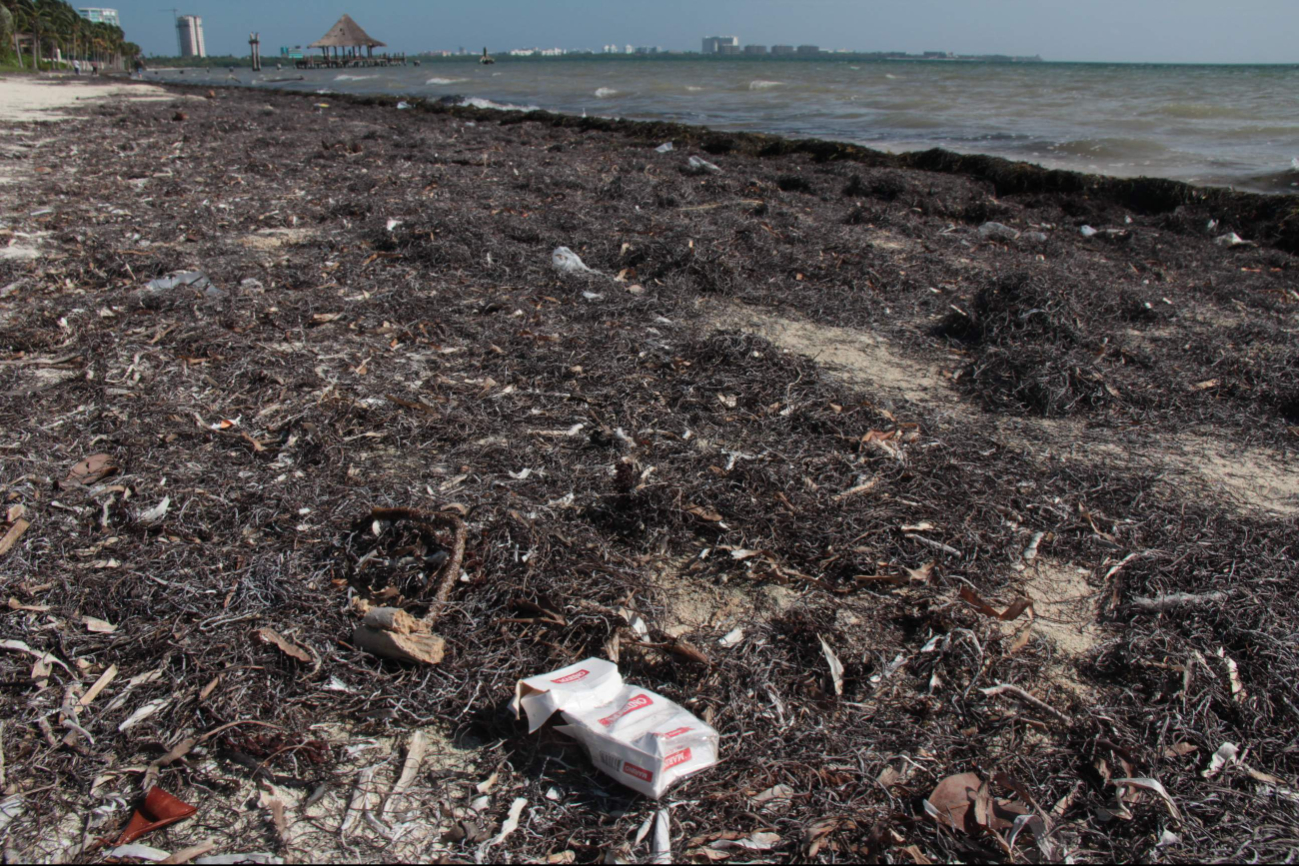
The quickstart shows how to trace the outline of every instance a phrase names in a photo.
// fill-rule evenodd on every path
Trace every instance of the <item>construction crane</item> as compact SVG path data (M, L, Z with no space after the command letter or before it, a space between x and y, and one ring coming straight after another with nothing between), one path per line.
M173 14L173 30L176 34L178 42L178 47L177 56L179 57L183 52L183 46L181 42L178 25L179 11L176 7L169 9L163 9L158 11L171 11Z

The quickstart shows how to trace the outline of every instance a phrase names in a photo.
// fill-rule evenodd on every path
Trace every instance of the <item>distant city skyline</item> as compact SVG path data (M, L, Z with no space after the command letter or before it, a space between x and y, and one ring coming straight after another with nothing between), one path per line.
M913 0L905 4L866 0L710 0L705 4L684 0L503 0L435 4L374 0L364 3L287 1L271 4L249 0L202 1L179 7L179 14L203 16L209 54L246 54L248 31L260 30L266 53L316 40L345 12L397 52L488 48L503 55L513 49L556 48L602 52L607 45L658 47L666 51L699 51L703 37L734 34L742 45L817 45L826 50L945 52L968 55L1038 55L1054 61L1230 63L1289 63L1299 61L1291 34L1299 27L1299 4L1288 0L1241 0L1227 7L1217 0L1093 0L1083 4L1069 0ZM174 55L177 33L172 13L143 0L119 0L115 5L127 36L151 54Z

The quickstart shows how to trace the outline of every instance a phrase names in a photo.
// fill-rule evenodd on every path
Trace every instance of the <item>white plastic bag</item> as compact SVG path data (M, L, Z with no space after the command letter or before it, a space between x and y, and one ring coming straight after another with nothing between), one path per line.
M582 742L597 767L624 785L657 800L678 780L718 763L719 736L715 730L672 701L645 689L624 684L615 664L594 658L551 672L519 681L513 705L517 716L520 708L527 714L530 732L537 730L558 709L567 723L555 729Z
M599 273L586 265L579 256L567 247L562 246L556 248L552 253L552 266L562 274L590 274Z

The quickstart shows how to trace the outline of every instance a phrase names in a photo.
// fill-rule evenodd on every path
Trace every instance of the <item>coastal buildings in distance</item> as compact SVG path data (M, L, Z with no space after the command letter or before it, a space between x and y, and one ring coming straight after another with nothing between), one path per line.
M768 55L785 56L809 56L818 55L822 52L818 45L801 45L796 47L789 45L776 45L769 48L763 45L746 45L741 48L739 38L735 36L712 36L703 38L701 54L708 55L733 56L737 55L760 56Z
M94 23L103 23L121 28L120 16L117 9L105 8L90 8L78 8L79 15L84 19Z
M176 23L178 34L180 56L184 58L189 57L203 58L207 56L203 31L202 18L198 16L185 15L177 18Z

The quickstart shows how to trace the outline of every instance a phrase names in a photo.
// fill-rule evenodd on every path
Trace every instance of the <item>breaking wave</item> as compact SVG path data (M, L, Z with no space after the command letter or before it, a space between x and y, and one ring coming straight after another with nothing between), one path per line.
M771 89L777 87L783 86L785 82L764 80L753 80L748 84L748 89L752 91L759 91Z

